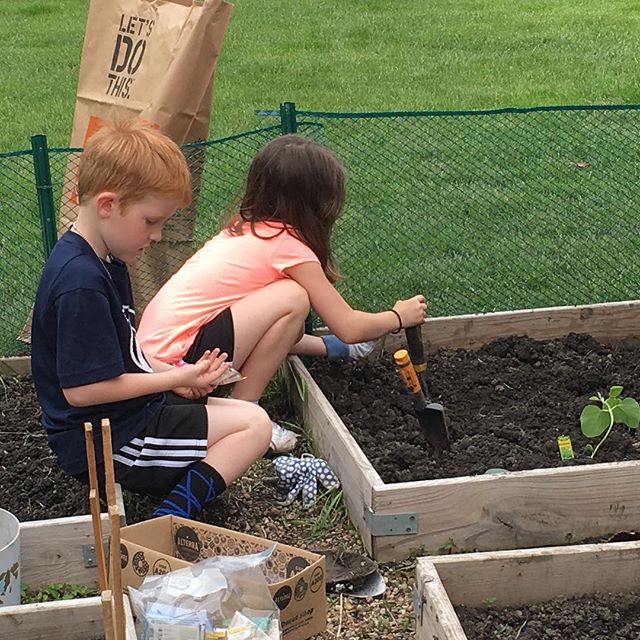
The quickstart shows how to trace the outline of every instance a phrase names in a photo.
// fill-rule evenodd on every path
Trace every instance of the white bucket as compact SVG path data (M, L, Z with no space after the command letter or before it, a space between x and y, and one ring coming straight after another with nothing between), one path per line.
M21 593L20 570L20 524L16 517L5 509L0 509L0 607L5 606L19 605Z

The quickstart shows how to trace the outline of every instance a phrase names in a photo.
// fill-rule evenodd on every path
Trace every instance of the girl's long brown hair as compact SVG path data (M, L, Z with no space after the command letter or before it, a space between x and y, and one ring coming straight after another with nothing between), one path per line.
M227 230L234 235L242 235L243 223L250 222L251 232L256 236L255 222L272 222L285 223L280 233L286 230L297 237L314 251L328 279L334 283L340 276L332 255L330 242L332 228L343 207L345 196L346 171L338 159L325 147L299 135L289 134L277 138L265 145L253 159L248 172L244 193L238 209L227 225Z

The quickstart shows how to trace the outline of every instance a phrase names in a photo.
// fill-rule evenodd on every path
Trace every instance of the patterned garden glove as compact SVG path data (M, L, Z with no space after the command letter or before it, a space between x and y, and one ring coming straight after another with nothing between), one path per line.
M308 508L315 504L317 497L317 483L319 482L327 489L333 489L340 486L338 479L327 463L327 462L310 454L302 454L300 459L290 456L280 456L272 462L278 478L278 485L275 498L285 506L291 504L301 492L303 507Z

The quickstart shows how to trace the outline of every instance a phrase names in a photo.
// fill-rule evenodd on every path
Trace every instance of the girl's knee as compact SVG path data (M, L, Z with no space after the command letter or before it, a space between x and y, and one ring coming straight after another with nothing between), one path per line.
M293 314L297 316L306 317L310 310L310 304L309 297L306 290L299 284L293 280L287 278L274 283L270 286L278 287L277 295L280 300L284 302L289 313Z

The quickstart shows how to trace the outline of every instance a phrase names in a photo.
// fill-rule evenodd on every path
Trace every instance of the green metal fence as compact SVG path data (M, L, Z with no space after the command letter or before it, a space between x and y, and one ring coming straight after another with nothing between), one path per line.
M179 234L180 219L168 231L168 248L150 259L145 272L151 287L157 287L189 254L217 229L220 218L239 194L247 166L259 147L280 133L297 131L327 145L343 160L349 172L348 201L334 233L334 247L345 278L338 286L355 307L378 310L418 291L427 293L431 316L619 300L637 298L640 285L635 233L640 213L640 153L637 142L640 125L640 105L551 107L450 112L334 113L299 111L287 102L279 110L258 112L268 126L233 136L185 147L185 154L199 176L194 227L190 235ZM44 150L44 140L34 140L34 150L0 155L0 204L3 213L0 228L0 354L21 353L26 347L15 340L27 317L42 263L52 239L50 206L59 204L64 174L77 162L78 150L58 149ZM46 163L33 172L37 149L48 159L52 186L47 185Z

